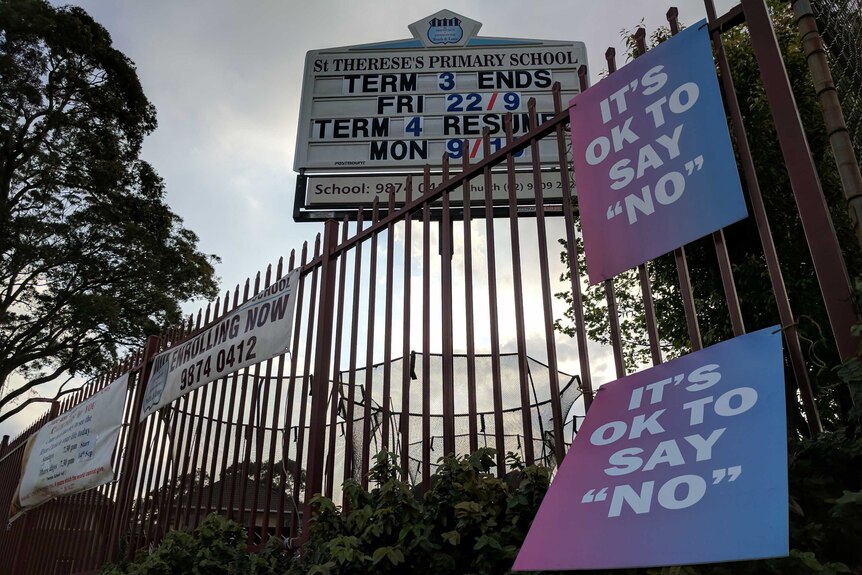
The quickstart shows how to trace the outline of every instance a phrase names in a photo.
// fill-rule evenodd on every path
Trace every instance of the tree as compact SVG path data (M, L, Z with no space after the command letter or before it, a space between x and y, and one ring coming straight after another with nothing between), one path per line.
M826 426L834 426L845 420L852 406L847 386L837 385L837 376L830 369L839 363L804 235L768 105L746 28L738 27L722 36L732 73L782 269L813 377L817 382L817 400ZM833 220L851 276L862 273L862 255L855 240L821 114L793 18L787 2L769 2L774 25ZM780 323L754 219L750 217L724 230L746 327L749 331ZM733 336L712 240L708 237L685 247L704 346ZM673 254L668 254L650 262L649 270L664 357L673 358L691 350ZM638 276L633 270L614 278L626 358L629 367L649 362L649 349ZM596 340L610 343L605 295L601 285L586 290L584 305L588 336ZM562 293L557 295L570 306L564 318L557 322L557 330L574 336L572 293ZM798 405L793 423L802 434L805 427ZM655 44L667 38L668 30L660 30L651 38Z
M39 386L73 376L95 374L115 360L121 351L141 344L145 337L180 319L179 303L200 296L212 297L217 288L213 266L217 258L197 251L197 237L165 203L164 183L152 166L139 158L143 138L156 128L156 111L143 92L133 63L113 47L110 34L79 7L54 8L42 0L0 0L0 263L0 410L32 394Z

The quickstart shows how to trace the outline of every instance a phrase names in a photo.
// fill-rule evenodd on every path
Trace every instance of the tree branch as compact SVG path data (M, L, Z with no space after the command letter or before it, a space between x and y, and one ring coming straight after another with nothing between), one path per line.
M72 356L65 362L59 366L51 373L33 379L16 389L11 391L0 399L0 410L9 403L24 394L31 389L43 384L51 382L75 364L78 356L77 351L73 351Z
M40 397L30 398L13 409L1 415L0 416L0 423L22 411L28 406L35 403L50 403L58 400L65 395L76 392L84 388L89 382L77 387L59 391L53 398L44 398ZM62 385L64 385L73 378L71 378Z

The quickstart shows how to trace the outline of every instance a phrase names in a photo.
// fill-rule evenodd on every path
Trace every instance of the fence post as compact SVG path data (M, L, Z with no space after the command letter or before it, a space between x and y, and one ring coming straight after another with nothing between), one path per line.
M306 469L306 479L305 502L303 512L302 540L307 539L309 523L311 519L311 499L322 491L326 421L331 354L333 313L337 273L337 258L332 255L337 244L338 224L335 220L328 220L325 225L321 258L321 286L318 303L318 311L311 392L311 409L309 425L309 438Z
M858 241L862 246L862 180L862 176L840 103L827 58L822 37L819 32L810 2L806 0L791 0L803 48L814 82L828 136L842 184L850 216Z
M854 309L849 277L806 137L772 24L764 0L742 0L741 4L749 27L752 44L761 75L792 188L833 333L841 359L845 360L855 356L858 347L850 329L858 320Z
M134 496L133 487L140 463L140 453L144 436L141 432L143 425L139 417L154 357L158 352L161 339L157 336L149 336L146 341L140 374L135 385L135 392L132 396L134 403L130 414L129 431L122 466L119 477L119 483L113 516L111 521L110 538L108 545L108 561L112 562L118 560L120 534L128 520L131 504Z

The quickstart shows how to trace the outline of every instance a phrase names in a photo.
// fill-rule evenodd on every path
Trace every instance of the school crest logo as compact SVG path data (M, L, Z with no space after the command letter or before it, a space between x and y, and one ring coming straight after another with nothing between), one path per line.
M433 18L428 22L429 26L427 34L429 41L434 44L454 44L459 42L463 36L462 21L458 18Z
M143 412L159 404L163 392L167 382L167 378L170 370L170 356L166 354L156 358L154 364L152 373L145 392L144 401Z

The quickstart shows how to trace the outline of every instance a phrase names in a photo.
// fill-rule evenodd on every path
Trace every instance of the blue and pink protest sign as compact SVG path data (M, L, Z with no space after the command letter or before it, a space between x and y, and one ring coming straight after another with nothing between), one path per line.
M651 50L574 98L570 103L574 166L590 284L595 284L744 218L747 214L716 77L706 22L700 22Z
M788 554L788 502L785 405L781 334L775 327L735 338L602 386L569 452L542 503L513 568L518 571L623 568L718 562L784 556Z

